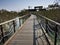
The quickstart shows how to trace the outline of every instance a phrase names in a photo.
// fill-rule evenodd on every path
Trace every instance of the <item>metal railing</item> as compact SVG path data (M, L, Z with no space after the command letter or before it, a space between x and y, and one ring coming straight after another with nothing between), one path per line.
M48 18L44 16L40 15L35 15L39 18L37 18L40 25L42 29L44 34L45 34L45 37L48 43L47 45L60 45L60 23L59 23Z
M0 45L4 44L6 41L7 39L8 41L9 37L11 37L18 29L25 21L29 16L30 18L30 15L25 15L21 17L18 17L14 19L1 23L0 24Z

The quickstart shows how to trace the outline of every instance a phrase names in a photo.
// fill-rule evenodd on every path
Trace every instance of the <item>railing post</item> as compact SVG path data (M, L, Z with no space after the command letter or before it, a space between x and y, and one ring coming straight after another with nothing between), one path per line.
M21 22L19 17L19 26L21 26Z
M47 28L48 20L46 20L46 33L48 33Z
M22 25L24 22L24 16L22 19Z
M48 20L46 20L46 33L48 34L48 29L47 28L48 28L47 24L48 26ZM47 37L46 39L48 43L47 44L47 45L51 45Z
M2 40L3 44L5 42L4 39L4 34L2 25L0 25L0 28L2 33L1 34L3 39Z
M54 41L54 45L56 45L57 41L57 33L58 31L57 26L56 24L55 31L55 36Z
M14 32L15 34L15 21L13 21Z

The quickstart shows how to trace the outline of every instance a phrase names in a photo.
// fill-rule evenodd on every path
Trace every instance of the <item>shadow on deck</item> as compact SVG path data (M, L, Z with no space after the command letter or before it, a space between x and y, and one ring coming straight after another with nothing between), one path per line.
M18 30L13 36L14 37L12 37L3 45L47 45L47 43L45 37L45 36L42 31L40 25L39 25L37 20L36 17L37 16L31 15L31 17L27 20L26 21L23 26L23 27ZM35 18L34 19L34 17L35 17Z

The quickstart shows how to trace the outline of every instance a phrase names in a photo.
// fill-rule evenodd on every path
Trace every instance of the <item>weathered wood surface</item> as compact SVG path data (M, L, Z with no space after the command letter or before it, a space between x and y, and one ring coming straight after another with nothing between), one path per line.
M9 40L11 41L7 41L9 42L4 44L5 45L47 45L47 43L41 29L40 28L36 19L36 16L32 15L31 16L26 22L23 26L17 33L14 37Z

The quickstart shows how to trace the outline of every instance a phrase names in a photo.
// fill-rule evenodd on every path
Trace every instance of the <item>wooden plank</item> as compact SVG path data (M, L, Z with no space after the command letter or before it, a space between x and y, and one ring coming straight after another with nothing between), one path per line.
M38 24L38 23L36 19L36 16L32 15L31 16L25 23L22 28L19 29L12 37L13 38L9 38L11 39L4 44L4 45L47 45L47 43L41 29L37 29L39 28L34 26ZM35 18L35 22L34 20ZM35 43L36 44L34 44L34 43Z
M28 44L33 45L33 22L29 20L32 18L29 18L25 23L21 29L12 37L14 38L12 38L8 41L6 41L8 42L3 45L19 45L22 44L20 45L26 44L30 45ZM21 31L20 32L20 30L21 30Z
M36 44L34 45L47 45L47 43L45 39L45 37L43 33L37 20L36 18L35 20L35 25L34 23L35 27L35 39L36 37L35 42Z

